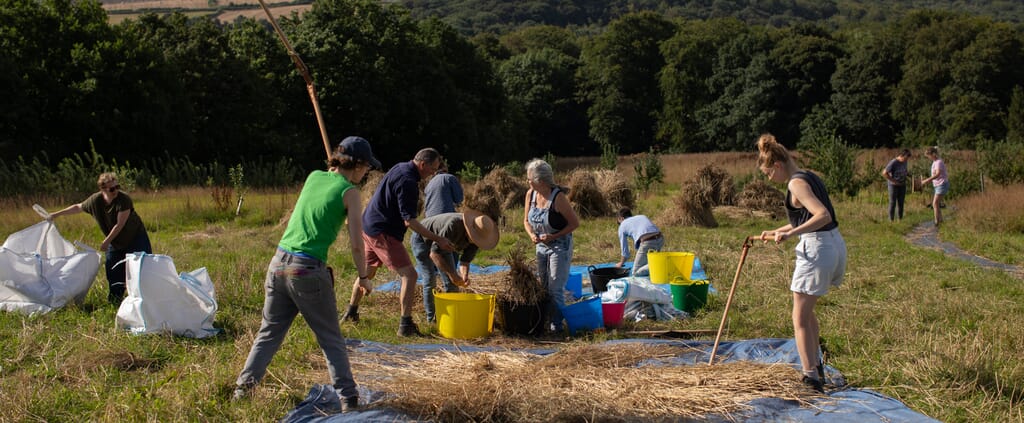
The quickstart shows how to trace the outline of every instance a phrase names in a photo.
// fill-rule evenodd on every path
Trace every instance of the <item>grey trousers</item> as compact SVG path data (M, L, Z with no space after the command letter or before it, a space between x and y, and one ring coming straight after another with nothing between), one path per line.
M242 371L235 383L240 386L251 386L262 380L273 357L280 347L296 315L301 313L314 334L325 356L329 372L335 388L343 398L357 397L358 393L352 373L343 335L340 330L333 279L324 263L316 259L294 255L279 249L270 263L265 282L265 299L261 326Z

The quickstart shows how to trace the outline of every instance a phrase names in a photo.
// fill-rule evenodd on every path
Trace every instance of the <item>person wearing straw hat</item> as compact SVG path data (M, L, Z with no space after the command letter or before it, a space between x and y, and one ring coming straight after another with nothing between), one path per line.
M338 321L333 272L326 264L329 247L334 243L343 224L347 222L349 247L356 270L360 275L365 274L361 221L361 198L357 184L372 169L380 169L380 163L373 155L370 145L365 139L352 136L344 139L332 153L327 171L315 170L307 177L269 267L264 284L265 296L261 324L242 370L237 379L233 399L241 400L250 396L253 389L263 378L272 359L282 344L296 316L300 314L313 332L326 360L333 386L342 402L342 412L358 408L359 395ZM360 278L359 285L367 291L373 290L368 278Z
M461 213L443 213L424 219L421 223L430 231L448 240L454 246L453 251L446 251L430 240L420 237L412 237L412 249L416 262L416 270L424 278L423 291L423 299L427 322L435 322L434 291L439 270L451 280L453 286L444 285L444 292L458 292L458 287L469 287L469 266L479 249L490 250L497 245L499 238L499 231L493 219L477 211L468 209ZM456 253L459 257L458 269L456 270Z
M91 195L81 203L75 204L49 215L48 221L60 216L86 212L92 216L105 236L99 250L105 252L105 272L109 285L108 300L113 305L120 304L125 296L127 275L124 266L120 269L114 269L129 253L140 252L152 254L151 243L144 224L135 209L131 198L120 190L117 174L107 171L99 176L97 182L100 191Z
M619 223L618 234L620 242L621 254L619 262L614 266L621 268L629 256L630 239L632 239L636 250L631 275L645 275L649 273L647 266L648 262L647 255L649 251L659 251L663 248L665 240L661 232L647 216L641 215L633 215L630 208L624 207L618 211L617 219Z

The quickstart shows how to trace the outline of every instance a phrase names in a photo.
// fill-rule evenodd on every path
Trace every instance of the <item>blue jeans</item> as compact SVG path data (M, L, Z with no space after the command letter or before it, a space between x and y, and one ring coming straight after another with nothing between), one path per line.
M269 266L265 282L265 298L261 326L247 358L245 365L236 382L237 386L252 386L262 380L273 357L279 349L296 315L301 313L314 335L326 358L328 370L334 386L343 398L358 397L357 385L353 378L345 344L338 320L333 278L325 264L317 259L294 255L278 249Z
M906 185L896 185L888 184L889 202L889 209L888 207L890 221L894 221L897 217L902 220L904 213L904 205L906 193Z
M126 267L122 264L119 270L115 270L118 264L125 259L126 255L135 252L143 252L148 254L152 254L152 247L146 231L140 229L129 246L118 249L109 246L105 254L105 272L108 283L108 301L112 304L120 304L124 298L126 291Z
M573 239L571 234L562 237L548 244L540 243L536 244L536 255L538 271L538 277L542 285L546 286L550 298L549 307L549 317L555 331L561 331L563 319L561 308L565 307L565 289L570 270L573 251Z
M641 242L637 248L632 269L632 275L643 276L649 274L649 269L647 268L648 260L647 255L649 251L661 251L664 245L665 240L663 236L657 238Z
M450 279L447 274L439 271L430 257L431 248L423 237L417 233L413 233L410 238L413 254L416 261L415 267L419 276L423 278L423 289L422 293L424 304L426 319L431 322L435 321L435 304L433 290L436 284L438 274L440 274L444 292L459 292L458 288ZM439 254L452 265L453 269L456 268L455 256L453 252L440 251Z

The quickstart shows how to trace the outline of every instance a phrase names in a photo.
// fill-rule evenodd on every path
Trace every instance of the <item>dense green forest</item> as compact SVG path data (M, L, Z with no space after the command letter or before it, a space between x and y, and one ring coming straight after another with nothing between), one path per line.
M484 32L503 33L526 26L545 25L577 27L581 31L598 30L612 21L630 13L645 11L653 11L669 19L703 20L721 18L734 18L749 24L780 27L804 23L815 23L835 28L853 23L880 23L898 20L914 10L950 11L991 17L997 20L1018 23L1024 22L1024 2L1013 0L974 1L966 0L609 0L602 1L584 0L397 0L401 4L409 8L415 18L437 17L468 35Z
M410 2L410 7L367 0L318 0L306 14L278 18L293 45L313 73L327 128L335 142L352 133L369 139L386 166L408 158L422 146L438 147L454 166L469 160L483 167L548 154L567 156L616 153L749 150L758 134L769 130L790 146L836 137L858 147L942 145L957 148L1021 142L1024 128L1024 30L1014 20L1022 6L1008 2L964 2L966 11L1008 11L998 18L931 9L909 10L907 4L930 6L962 2L908 2L886 9L888 2L824 1L713 1L658 2L657 11L634 11L649 2L491 2L493 19L539 23L504 31L466 33L448 22L473 2ZM268 23L245 18L225 25L208 18L150 14L112 26L98 2L62 0L0 0L0 137L0 175L4 195L47 188L26 175L46 168L60 170L99 156L148 171L166 185L202 183L213 176L224 180L231 165L246 163L245 169L267 169L261 184L290 183L324 162L320 135L304 83ZM444 18L419 15L447 13Z

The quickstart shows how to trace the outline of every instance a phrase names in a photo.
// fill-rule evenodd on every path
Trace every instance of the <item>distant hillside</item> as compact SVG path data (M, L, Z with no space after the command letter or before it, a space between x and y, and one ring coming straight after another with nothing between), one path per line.
M734 0L611 0L602 2L585 0L400 0L399 3L409 8L414 16L420 18L436 16L465 33L493 32L502 33L524 26L543 24L559 26L602 26L620 16L633 11L652 10L669 17L700 19L731 16L748 23L782 26L805 22L821 22L833 27L862 22L889 22L914 9L931 9L955 11L991 17L996 20L1020 23L1024 21L1024 0L801 0L779 1Z
M109 15L110 23L117 23L129 18L146 13L166 13L181 12L193 16L209 15L223 22L231 22L240 17L246 17L262 19L265 15L259 4L258 0L101 0L100 2ZM282 1L264 0L276 16L286 16L294 12L301 13L311 8L314 0L302 0Z

